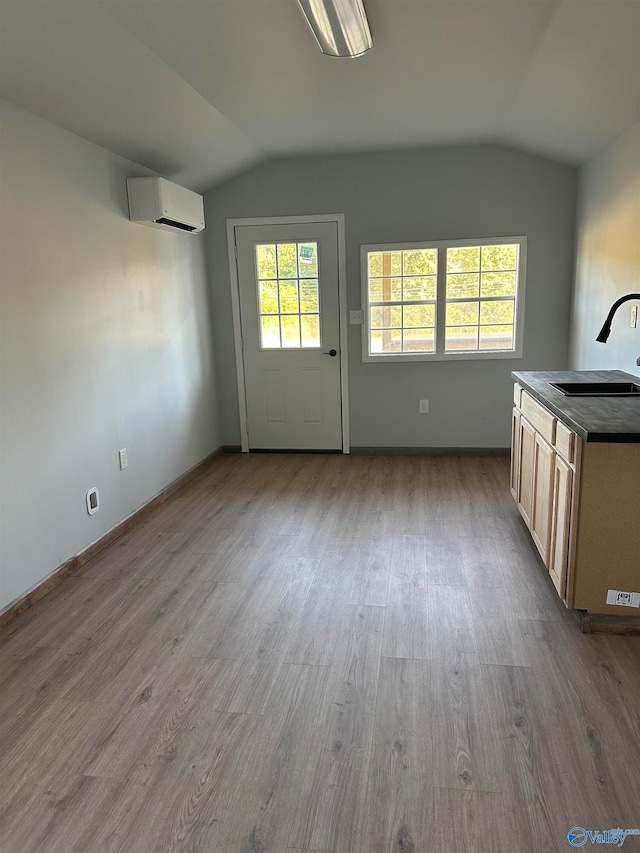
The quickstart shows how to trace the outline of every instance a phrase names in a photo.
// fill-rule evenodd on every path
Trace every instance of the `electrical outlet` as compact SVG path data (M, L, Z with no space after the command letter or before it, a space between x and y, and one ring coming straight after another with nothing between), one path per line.
M429 400L427 399L420 399L419 402L419 412L420 414L424 414L429 413Z
M125 470L128 466L128 459L127 450L128 449L124 448L119 451L119 458L120 470Z
M631 313L630 324L631 328L637 328L638 314L638 306L634 304L631 308Z
M87 510L89 515L93 515L99 510L100 506L99 493L97 487L93 487L86 493L86 502Z

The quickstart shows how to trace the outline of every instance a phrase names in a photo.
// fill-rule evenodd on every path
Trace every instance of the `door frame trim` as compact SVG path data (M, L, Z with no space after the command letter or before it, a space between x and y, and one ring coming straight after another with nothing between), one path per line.
M342 430L342 452L347 455L350 451L349 421L348 370L348 319L346 281L346 260L345 217L344 213L299 216L236 218L227 219L227 237L234 335L242 452L249 452L249 442L247 426L247 413L246 390L241 324L238 271L237 266L235 229L239 227L266 225L287 225L335 222L337 226L338 240L339 333L340 345L340 375Z

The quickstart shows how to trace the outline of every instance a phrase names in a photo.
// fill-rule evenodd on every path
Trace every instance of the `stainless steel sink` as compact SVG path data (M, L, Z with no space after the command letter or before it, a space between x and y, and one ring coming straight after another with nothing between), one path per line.
M630 382L610 381L605 381L599 382L579 382L557 383L548 383L566 396L633 396L640 395L640 384Z

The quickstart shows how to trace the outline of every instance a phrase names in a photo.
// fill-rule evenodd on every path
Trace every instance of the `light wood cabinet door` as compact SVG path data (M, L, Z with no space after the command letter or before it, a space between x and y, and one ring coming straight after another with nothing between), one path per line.
M554 469L553 506L553 518L550 549L549 569L551 578L561 598L566 600L566 586L569 551L570 524L572 503L573 471L569 466L560 456L556 455Z
M529 529L531 529L531 522L533 506L534 463L536 434L534 429L524 417L520 416L519 420L518 443L518 484L517 495L518 507Z
M516 384L512 417L510 489L544 563L559 594L567 606L575 606L575 584L572 565L572 539L580 529L576 517L578 499L573 493L582 488L580 471L583 450L578 436L556 418Z
M519 465L519 444L520 422L520 413L518 409L514 408L512 414L511 456L510 481L510 487L511 493L515 500L518 501Z
M547 568L549 567L550 542L552 522L554 471L556 454L552 447L535 431L534 436L533 492L533 503L530 530L535 543Z

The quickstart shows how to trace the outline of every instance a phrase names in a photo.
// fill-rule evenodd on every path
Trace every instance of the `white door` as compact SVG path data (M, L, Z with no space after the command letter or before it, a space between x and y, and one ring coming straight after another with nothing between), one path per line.
M249 449L300 450L340 450L342 446L342 414L341 407L338 260L338 222L309 222L300 224L240 226L235 227Z

